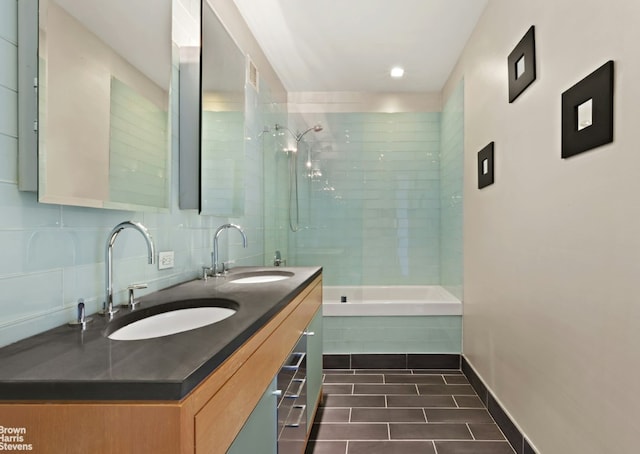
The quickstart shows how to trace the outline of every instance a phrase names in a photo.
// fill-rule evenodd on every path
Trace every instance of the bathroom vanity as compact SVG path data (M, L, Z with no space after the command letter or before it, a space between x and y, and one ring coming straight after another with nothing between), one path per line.
M261 453L277 452L275 418L278 394L276 377L283 364L290 362L294 348L305 337L306 390L304 423L307 435L321 395L321 325L322 277L320 268L281 268L289 276L276 282L260 282L264 268L237 268L225 277L191 281L142 297L139 310L147 311L180 301L230 300L237 310L236 314L215 324L163 337L130 341L113 341L107 337L133 315L121 310L110 323L101 318L90 324L86 331L63 326L0 349L0 426L13 429L22 444L31 446L33 452L168 453L215 453L234 452L233 445L241 446L255 429L274 436L260 441Z

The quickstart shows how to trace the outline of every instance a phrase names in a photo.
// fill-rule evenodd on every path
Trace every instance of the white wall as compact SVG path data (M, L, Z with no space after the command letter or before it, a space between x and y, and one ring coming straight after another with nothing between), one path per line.
M640 156L637 140L640 92L640 61L638 57L640 1L563 0L559 1L491 0L445 89L445 100L463 76L465 85L464 336L463 353L541 454L637 453L637 418L640 402L640 302L637 284L640 278ZM561 93L610 59L615 60L615 142L564 161L560 157ZM536 26L538 78L512 105L507 102L507 56L532 24ZM476 153L490 141L495 141L496 184L482 190L477 190Z

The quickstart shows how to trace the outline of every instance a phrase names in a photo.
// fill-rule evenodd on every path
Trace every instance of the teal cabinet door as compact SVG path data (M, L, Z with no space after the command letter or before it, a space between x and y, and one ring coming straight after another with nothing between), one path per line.
M227 454L249 454L253 453L268 454L277 454L277 411L276 380L274 379L268 387L247 421L228 450Z
M316 409L320 399L322 380L322 365L323 347L322 334L323 330L322 325L322 307L320 307L309 325L307 329L307 358L306 356L307 365L307 427L309 432L312 428L312 424Z

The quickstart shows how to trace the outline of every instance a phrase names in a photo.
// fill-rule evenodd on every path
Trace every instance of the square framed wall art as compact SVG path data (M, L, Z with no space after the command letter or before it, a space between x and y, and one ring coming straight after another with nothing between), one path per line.
M608 61L562 94L562 158L567 158L613 141L614 115L614 61Z
M494 183L494 142L491 142L477 153L478 169L478 189L481 189Z
M531 26L524 36L508 56L508 73L509 103L512 103L536 78L535 34L535 27Z

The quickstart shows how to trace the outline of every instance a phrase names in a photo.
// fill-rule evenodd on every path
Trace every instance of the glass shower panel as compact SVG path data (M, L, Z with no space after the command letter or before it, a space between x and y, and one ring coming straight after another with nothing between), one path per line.
M289 242L288 237L289 233L288 214L288 173L289 159L287 154L288 144L285 136L274 131L273 128L276 123L285 123L285 115L279 115L276 111L268 114L269 120L262 136L262 143L264 159L264 225L265 265L270 266L274 265L275 252L279 251L282 259L286 260L286 264L291 266L295 265L289 255Z
M298 170L303 177L300 187L300 206L301 230L290 237L297 265L323 265L324 281L327 285L362 285L363 229L363 188L362 143L352 140L353 131L358 130L360 121L357 114L326 114L316 118L305 114L305 121L310 124L321 123L324 127L323 131L305 138L299 145Z
M411 285L440 284L440 113L356 113L325 113L317 118L310 114L303 115L306 123L322 122L326 130L299 143L299 170L304 176L300 194L301 231L290 235L291 251L297 265L322 265L327 285Z

